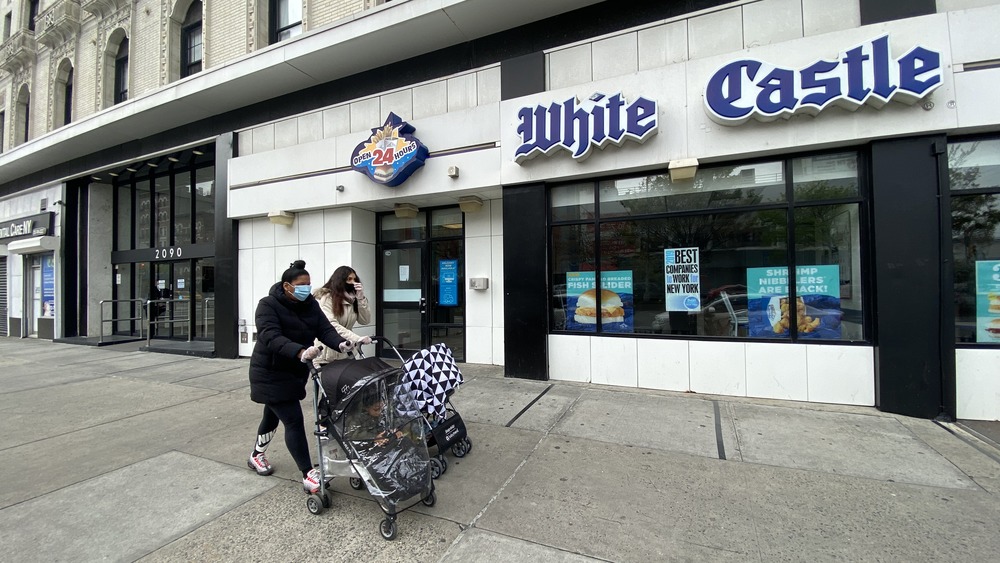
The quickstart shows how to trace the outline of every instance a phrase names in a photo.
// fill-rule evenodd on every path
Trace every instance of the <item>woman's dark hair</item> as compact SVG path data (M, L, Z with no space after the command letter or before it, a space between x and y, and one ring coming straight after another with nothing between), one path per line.
M335 316L339 318L344 314L344 303L347 298L347 294L344 288L347 278L353 273L358 283L362 283L355 270L348 266L344 265L337 268L330 277L326 284L323 285L323 289L330 293L333 305L333 311Z
M310 274L305 269L306 263L302 260L297 260L291 263L289 268L283 272L281 279L282 283L291 283L299 277L304 275L308 276Z

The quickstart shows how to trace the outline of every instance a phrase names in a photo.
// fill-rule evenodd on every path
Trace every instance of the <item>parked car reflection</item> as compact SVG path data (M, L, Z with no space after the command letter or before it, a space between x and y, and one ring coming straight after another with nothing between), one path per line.
M746 336L748 323L747 293L731 294L723 290L718 292L718 297L707 302L698 310L686 312L661 312L654 317L651 328L654 333L717 336Z

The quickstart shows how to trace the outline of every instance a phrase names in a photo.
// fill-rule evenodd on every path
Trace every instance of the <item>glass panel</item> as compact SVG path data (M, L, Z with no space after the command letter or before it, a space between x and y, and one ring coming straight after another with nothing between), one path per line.
M382 256L383 264L383 302L419 302L422 294L421 248L410 248L408 249L394 249L384 251Z
M553 227L552 235L552 262L550 286L552 290L551 304L553 313L552 324L553 330L575 330L592 332L596 330L596 321L590 318L574 318L578 298L584 291L592 286L595 267L594 228L592 224Z
M196 328L196 337L210 340L214 338L215 305L214 290L214 259L202 259L196 261L195 278L195 284Z
M384 215L381 219L381 242L396 242L410 240L422 240L426 239L426 216L425 212L419 212L415 218L400 218L393 215Z
M804 307L796 321L799 339L826 339L850 341L864 340L863 325L859 209L858 204L846 204L797 208L795 212L795 235L796 265L798 273L797 294Z
M174 200L174 245L183 245L190 244L192 240L192 224L191 211L192 201L191 172L188 170L177 172L174 178L175 185Z
M117 188L118 199L117 199L116 222L117 233L116 250L130 250L132 247L132 185L124 185Z
M293 23L301 22L302 18L302 5L300 0L278 0L277 15L277 28L281 29L286 27Z
M215 241L214 220L215 220L214 201L215 167L198 168L195 172L195 211L196 215L194 228L196 237L195 243L210 243Z
M399 349L418 350L422 348L421 339L421 315L419 311L414 309L404 310L386 307L383 314L383 334Z
M170 185L169 176L159 176L154 179L155 215L155 242L154 247L159 248L171 246L171 239L170 235L171 227L171 208Z
M806 157L792 160L792 177L794 181L794 199L799 202L804 201L855 197L859 196L858 164L857 153L850 152Z
M551 190L552 206L552 221L560 221L592 219L595 211L594 200L594 185L591 181L583 184L566 185L556 187Z
M458 240L435 242L430 245L430 264L431 272L430 299L431 304L429 322L433 324L464 324L464 291L465 283L463 259L463 240ZM442 279L446 280L442 287Z
M605 332L646 333L734 337L754 336L772 338L788 338L787 330L775 332L766 315L769 296L760 295L759 280L755 280L748 303L748 279L757 277L758 269L786 269L786 212L779 210L606 223L601 226L602 281L600 294L593 290L584 309L595 308L593 316L602 319L601 330ZM574 303L570 298L569 309L577 308L567 327L575 330L580 319L579 302L582 296ZM575 293L595 286L592 278Z
M153 284L150 290L150 300L155 301L168 300L172 298L172 277L170 269L170 263L161 262L152 264L153 270ZM152 324L150 328L151 334L155 337L169 337L171 328L169 321L171 317L171 310L170 305L167 301L152 303L150 322L159 322L163 324Z
M444 343L451 349L455 360L461 362L465 362L465 332L464 328L456 327L431 327L431 344Z
M171 281L173 285L173 294L172 299L178 299L184 302L171 303L172 319L179 322L172 323L172 336L176 338L188 339L190 323L185 321L194 315L195 311L191 308L199 304L192 301L192 287L191 264L189 260L173 263L173 277ZM195 321L192 317L191 322Z
M666 212L668 208L667 197L673 194L672 188L668 174L604 181L599 183L600 203L600 211L602 218L639 215Z
M133 298L132 270L133 264L117 264L114 268L116 300L127 300ZM113 309L114 318L124 319L140 316L141 305L135 302L127 301L119 301ZM112 328L110 323L101 330L113 330L113 334L131 334L138 331L139 322L127 320L114 323ZM112 313L112 307L106 305L105 314Z
M955 264L956 337L958 342L1000 344L1000 194L984 194L952 198L952 235Z
M155 307L151 306L148 307L144 304L150 299L151 279L151 264L148 262L135 263L135 274L132 295L137 299L141 299L143 303L142 308L142 315L146 323L150 320L150 314L155 314ZM151 327L148 325L144 328L148 331Z
M150 196L148 179L143 178L136 182L136 203L137 207L136 224L136 248L141 249L150 248L152 223L151 200Z
M985 140L949 144L948 149L949 171L950 186L952 190L987 188L1000 186L1000 140Z
M463 233L463 225L464 217L462 211L456 208L436 210L431 212L431 237L440 237L461 236Z

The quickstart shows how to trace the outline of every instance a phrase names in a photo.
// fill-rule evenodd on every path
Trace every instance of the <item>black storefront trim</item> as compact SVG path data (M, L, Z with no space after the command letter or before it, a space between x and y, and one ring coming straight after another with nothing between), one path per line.
M549 309L547 283L548 257L548 204L545 183L503 188L503 213L504 221L503 254L505 361L505 376L542 380L548 380L547 346Z
M861 25L866 25L937 13L936 0L860 0L860 7Z
M238 258L238 233L237 222L228 217L228 189L217 189L215 197L215 240L214 249L216 275L215 280L216 315L215 334L215 356L225 358L235 358L239 356L239 336L237 326L239 285ZM228 163L238 151L237 136L231 133L218 136L215 146L216 163L215 168L215 186L228 186Z

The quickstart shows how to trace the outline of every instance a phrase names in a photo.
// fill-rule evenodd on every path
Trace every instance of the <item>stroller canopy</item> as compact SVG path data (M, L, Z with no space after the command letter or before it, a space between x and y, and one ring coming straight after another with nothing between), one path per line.
M323 366L320 377L321 384L333 410L330 414L342 411L346 405L346 400L351 394L352 389L365 377L395 368L376 357L368 357L361 359L344 359L334 361Z
M414 404L425 414L435 416L439 419L445 418L445 405L447 398L465 380L456 364L451 350L443 342L418 352L405 361L403 365L404 374L400 382L400 388L410 396Z

